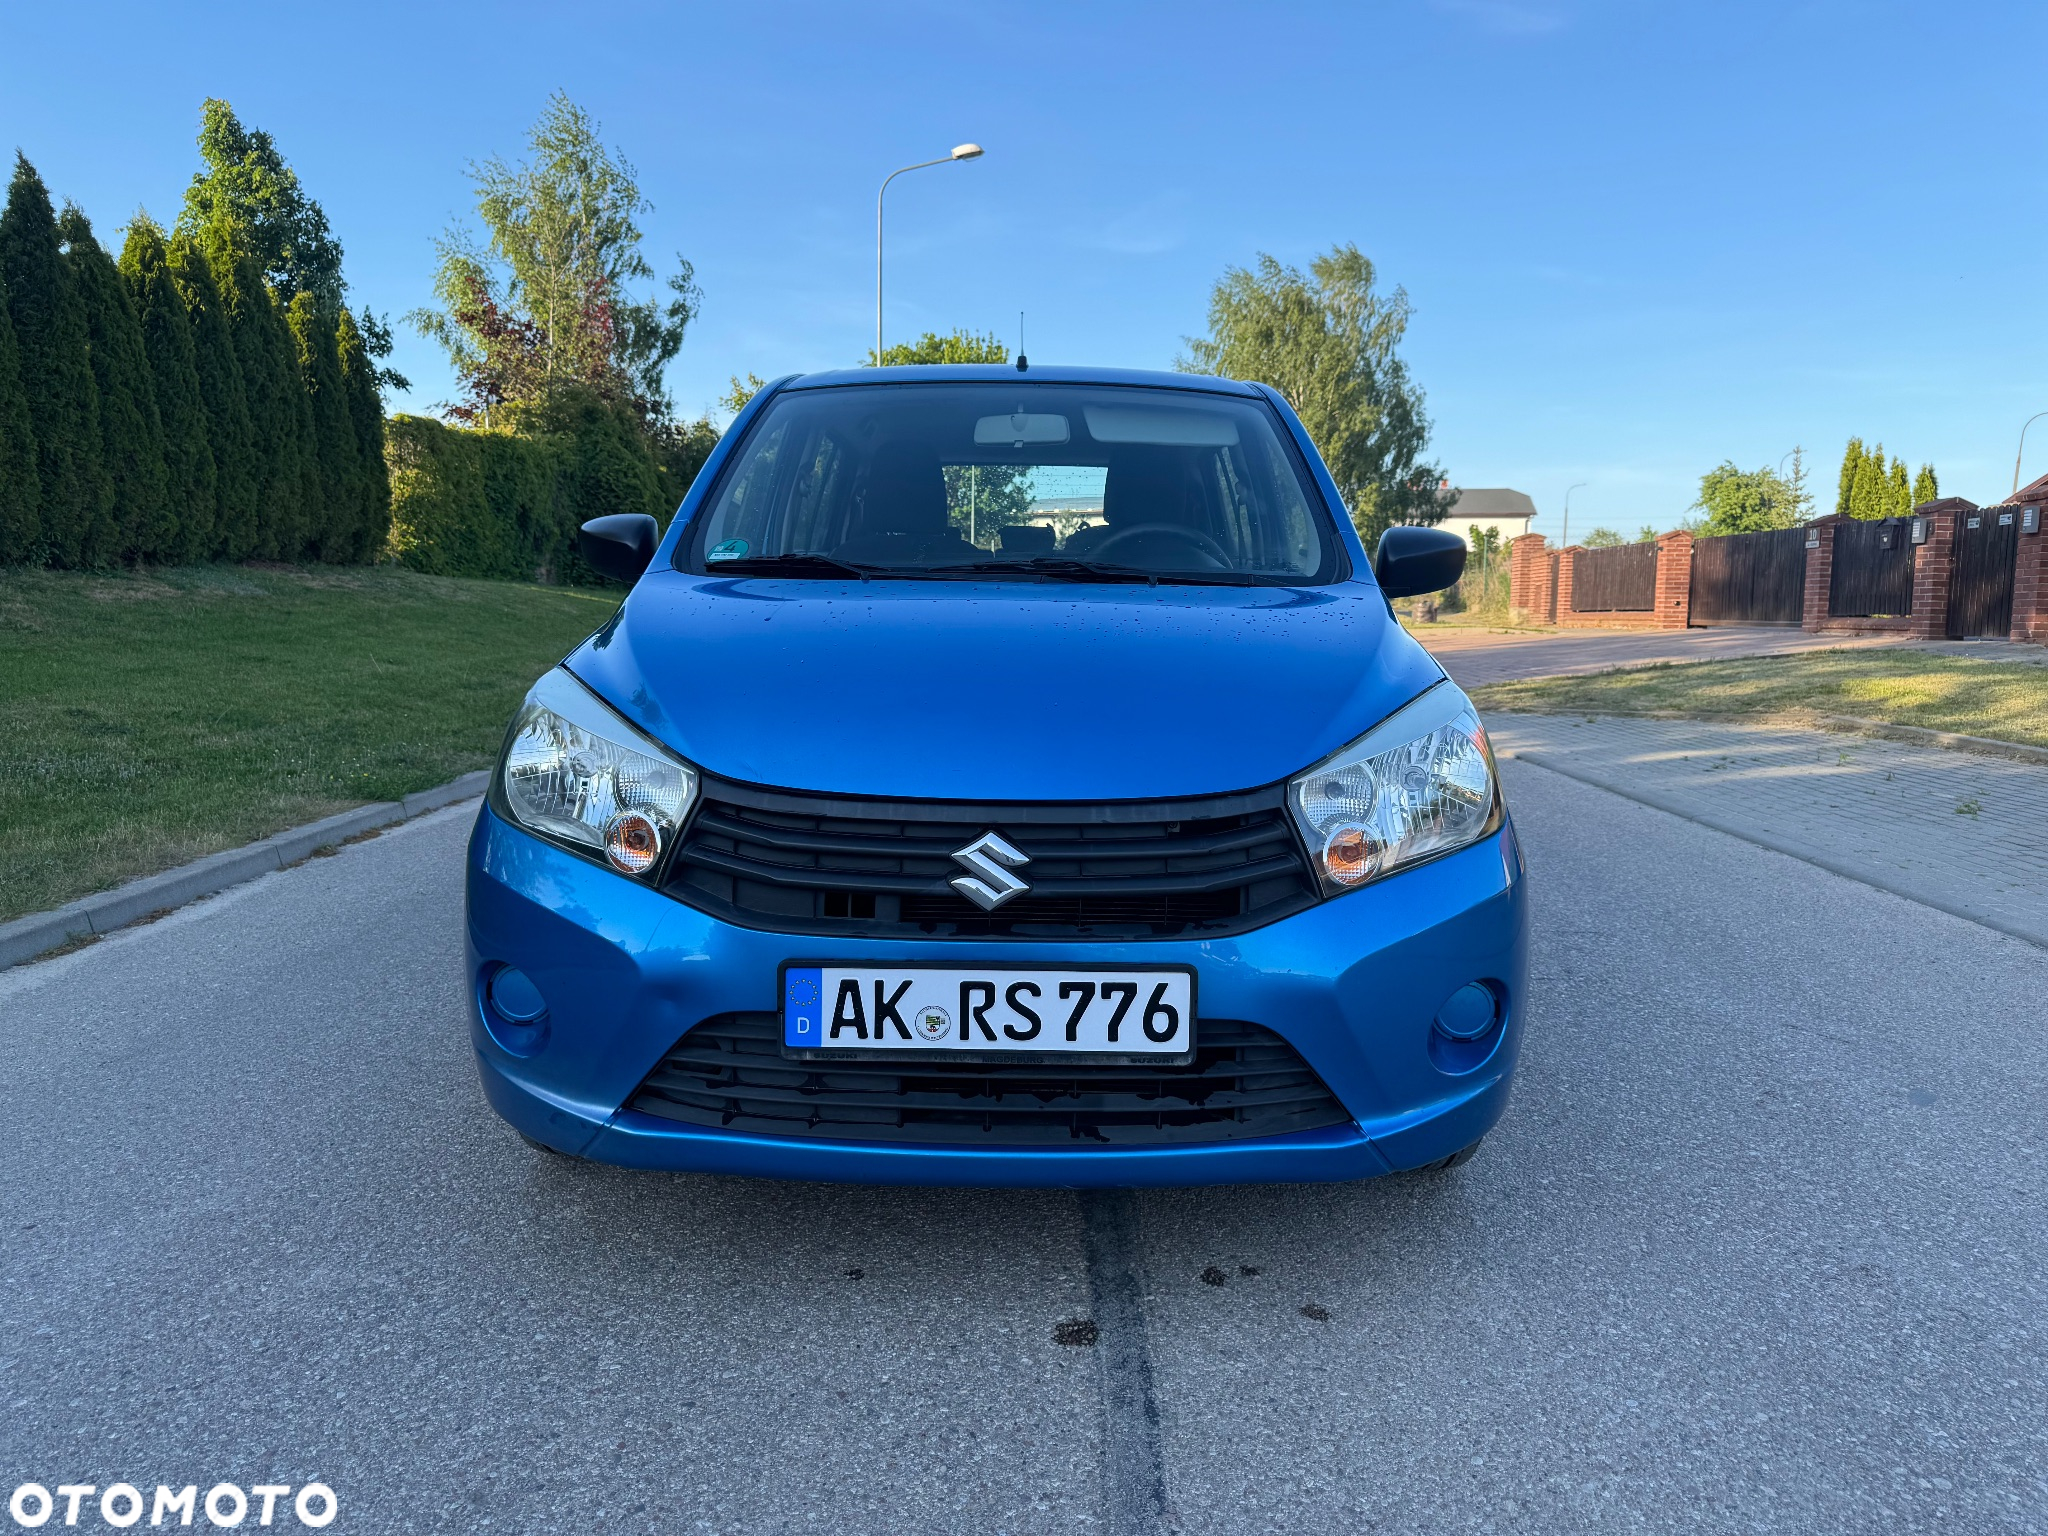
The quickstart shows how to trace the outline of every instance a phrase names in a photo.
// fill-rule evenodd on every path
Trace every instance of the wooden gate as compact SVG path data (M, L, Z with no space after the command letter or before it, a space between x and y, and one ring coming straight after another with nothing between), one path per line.
M2016 508L1990 508L1958 514L1949 592L1947 633L1950 638L2007 637L2010 631L2018 533Z
M1654 609L1658 549L1654 541L1634 544L1578 551L1574 558L1573 575L1572 610L1576 612L1650 611Z
M1912 612L1914 555L1910 534L1911 519L1887 519L1879 521L1845 521L1835 524L1828 612L1833 617L1909 616Z
M1796 528L1700 538L1694 541L1691 571L1690 622L1695 625L1799 625L1803 617L1806 530Z

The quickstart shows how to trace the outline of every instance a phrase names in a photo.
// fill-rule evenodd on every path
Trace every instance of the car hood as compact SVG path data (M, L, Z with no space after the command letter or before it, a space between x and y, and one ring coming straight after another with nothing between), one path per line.
M692 762L722 777L789 789L886 797L991 800L1114 800L1192 796L1253 788L1282 780L1337 750L1443 677L1439 667L1392 619L1378 589L1366 583L1299 589L902 581L873 583L721 578L662 571L643 578L612 622L572 654L566 665L627 718Z

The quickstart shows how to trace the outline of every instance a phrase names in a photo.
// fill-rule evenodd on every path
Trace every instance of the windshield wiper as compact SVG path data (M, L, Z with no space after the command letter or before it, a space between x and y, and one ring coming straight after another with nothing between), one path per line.
M864 565L817 553L790 553L792 554L746 556L706 563L706 575L738 574L743 575L810 577L822 578L850 576L864 581L875 575L894 574L882 568Z
M1032 557L1014 560L991 560L924 568L928 574L954 576L1003 575L1017 573L1080 581L1188 585L1259 585L1258 579L1244 573L1220 569L1213 572L1162 572L1131 566L1058 557Z

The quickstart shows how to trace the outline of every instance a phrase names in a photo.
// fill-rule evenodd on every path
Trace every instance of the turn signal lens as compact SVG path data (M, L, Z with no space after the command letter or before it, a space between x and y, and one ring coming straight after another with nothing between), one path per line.
M639 811L626 811L614 817L606 828L605 851L610 863L623 873L639 874L650 868L659 856L661 845L660 830L653 820Z
M1472 704L1454 684L1446 681L1429 690L1351 746L1290 782L1289 804L1306 843L1315 853L1324 894L1339 894L1423 860L1468 845L1498 828L1503 814L1490 749Z
M1384 849L1364 827L1341 826L1330 833L1322 848L1322 860L1326 878L1346 888L1368 882L1378 871Z

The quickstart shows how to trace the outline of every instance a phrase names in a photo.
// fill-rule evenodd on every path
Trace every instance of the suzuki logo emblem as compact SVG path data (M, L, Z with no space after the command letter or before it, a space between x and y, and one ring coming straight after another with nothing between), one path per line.
M950 880L951 887L984 910L991 910L1030 889L1027 883L1010 871L1031 861L1028 857L995 832L987 832L970 844L952 854L953 860L974 873Z

